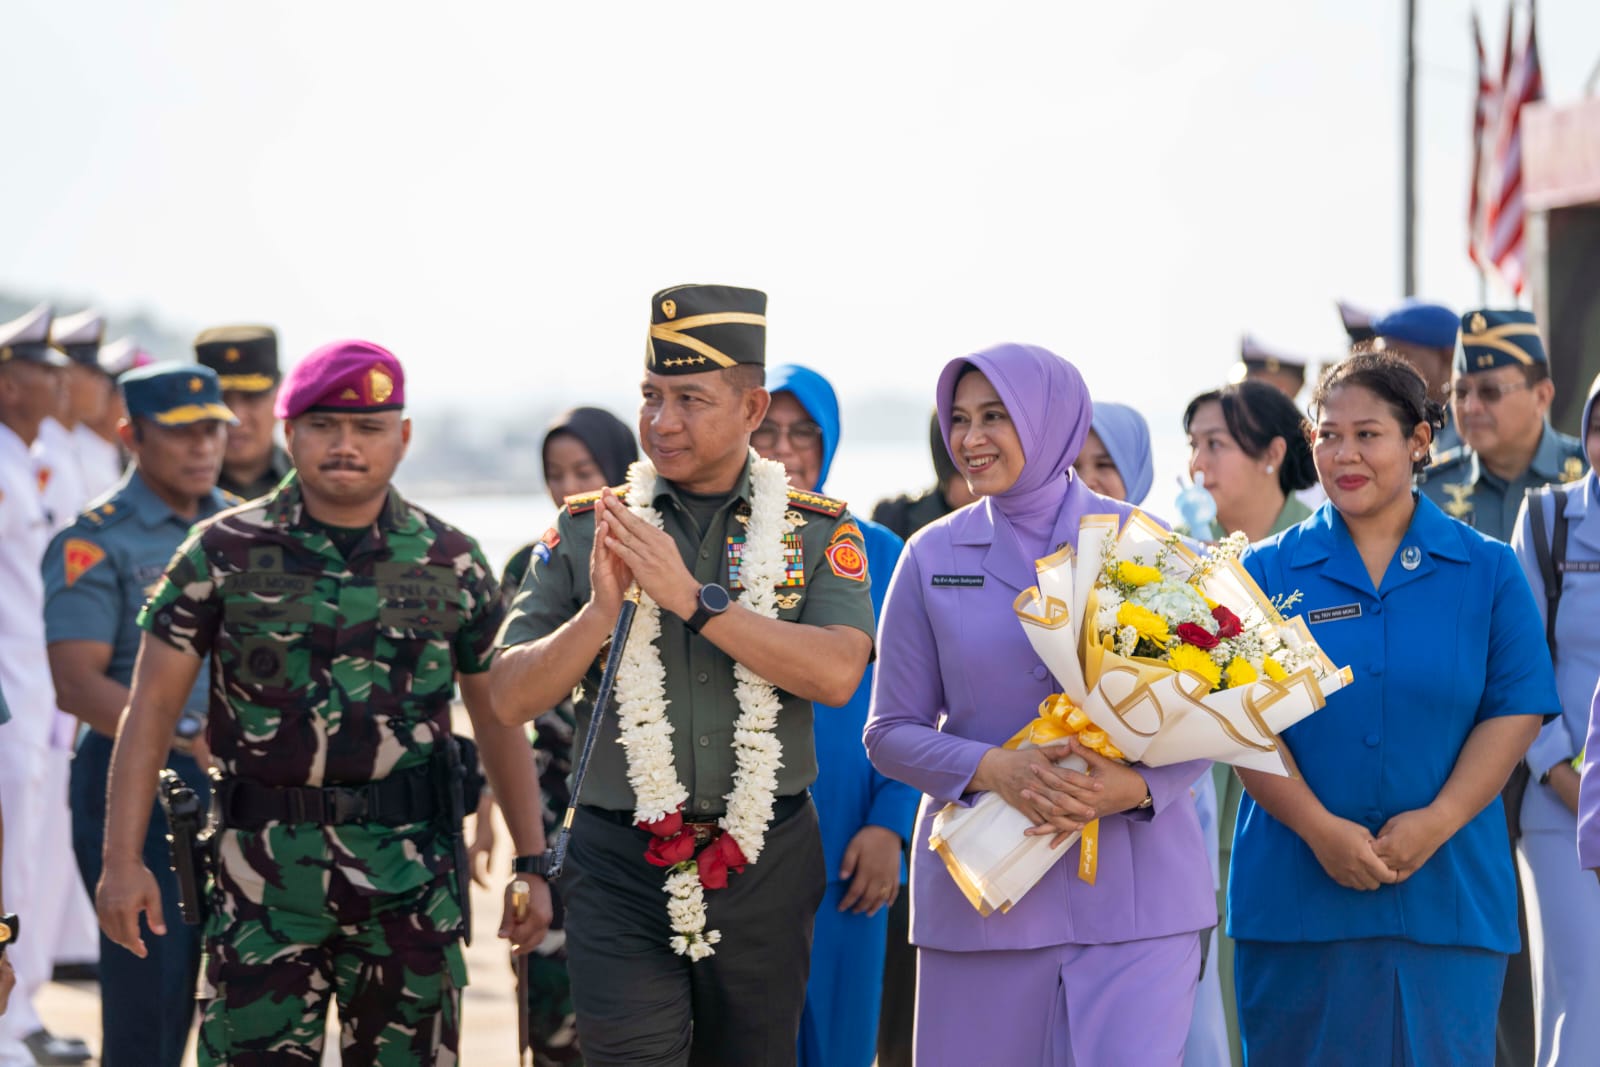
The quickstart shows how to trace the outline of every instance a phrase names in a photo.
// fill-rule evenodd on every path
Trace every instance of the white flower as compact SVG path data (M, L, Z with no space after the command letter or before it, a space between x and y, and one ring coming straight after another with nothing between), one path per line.
M635 819L647 823L681 808L689 793L678 779L672 745L672 724L666 715L665 672L657 642L661 632L659 605L643 594L618 668L615 687L620 739L627 756L629 782L635 793ZM773 810L783 748L774 733L781 704L775 687L741 664L735 664L735 693L741 712L734 729L735 771L727 812L719 825L732 836L750 864L759 859ZM785 579L783 536L793 528L788 521L787 475L782 465L751 454L752 501L743 560L741 604L751 612L777 618L776 589ZM664 883L673 952L697 961L713 954L721 932L706 929L706 906L696 864L691 860L672 868ZM628 469L628 510L659 530L665 526L652 501L656 471L648 460L639 460Z

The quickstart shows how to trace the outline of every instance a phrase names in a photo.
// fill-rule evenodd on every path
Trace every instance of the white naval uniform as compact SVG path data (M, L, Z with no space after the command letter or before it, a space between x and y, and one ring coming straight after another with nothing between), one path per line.
M77 902L88 900L72 860L70 819L65 801L70 734L61 738L54 689L46 655L41 560L53 533L74 515L57 516L46 502L48 484L55 479L41 441L30 447L11 429L0 424L0 679L13 719L0 729L0 803L5 821L4 882L6 907L23 918L25 935L7 953L18 978L6 1014L0 1017L0 1065L34 1064L19 1039L42 1027L32 1001L39 987L49 979L60 932Z

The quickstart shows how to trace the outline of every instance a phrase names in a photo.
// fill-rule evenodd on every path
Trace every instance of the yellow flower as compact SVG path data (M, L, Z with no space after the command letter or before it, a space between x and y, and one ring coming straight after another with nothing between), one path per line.
M1275 660L1269 656L1264 659L1264 672L1269 679L1275 682L1280 682L1288 677L1286 670Z
M1225 671L1230 687L1241 686L1257 680L1259 675L1255 668L1243 656L1235 656L1228 665Z
M1205 651L1182 642L1171 650L1167 660L1168 666L1175 670L1192 672L1202 677L1214 688L1221 683L1221 669Z
M1125 602L1118 608L1117 619L1119 626L1132 626L1140 636L1164 645L1170 638L1170 631L1167 621L1155 612L1131 602Z
M1123 561L1118 563L1116 570L1117 579L1123 583L1134 586L1141 586L1160 581L1163 576L1158 568L1139 564L1128 561Z

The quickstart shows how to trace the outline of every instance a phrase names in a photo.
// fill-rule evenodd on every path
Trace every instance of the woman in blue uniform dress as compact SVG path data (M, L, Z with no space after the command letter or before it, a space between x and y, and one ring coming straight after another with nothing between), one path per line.
M1526 500L1511 541L1542 612L1547 612L1546 590L1528 507L1542 508L1544 546L1551 547L1555 526L1555 505L1562 504L1568 525L1563 565L1558 568L1561 588L1552 650L1563 715L1543 728L1526 758L1531 778L1523 798L1516 854L1527 908L1536 1025L1536 1063L1544 1067L1578 1058L1600 1059L1600 885L1579 864L1576 839L1580 780L1573 760L1584 751L1596 679L1600 677L1600 635L1593 626L1600 607L1600 480L1592 470L1600 460L1600 376L1590 389L1581 424L1591 471L1581 479Z
M1393 356L1360 352L1324 377L1314 396L1316 465L1329 500L1309 519L1246 553L1245 566L1270 596L1302 595L1295 607L1329 657L1354 669L1355 682L1329 697L1327 706L1283 733L1300 778L1241 772L1248 792L1239 812L1229 884L1229 925L1236 947L1235 979L1247 1064L1492 1064L1495 1056L1494 1026L1507 954L1518 947L1514 872L1499 792L1546 718L1561 710L1537 609L1511 548L1456 522L1412 490L1412 475L1425 460L1441 414L1416 372Z

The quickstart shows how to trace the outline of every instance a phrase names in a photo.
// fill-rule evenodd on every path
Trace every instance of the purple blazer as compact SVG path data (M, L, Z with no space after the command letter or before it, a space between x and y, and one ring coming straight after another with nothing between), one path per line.
M968 786L985 751L1003 743L1035 716L1040 701L1060 688L1032 649L1012 608L1017 595L1035 583L1035 569L1003 518L984 500L945 516L914 534L893 576L881 618L872 705L864 736L870 759L883 774L924 792L916 829L911 887L912 941L919 946L949 951L1024 949L1063 944L1103 944L1198 931L1218 922L1210 866L1189 787L1210 764L1199 760L1161 768L1137 767L1149 785L1154 807L1102 819L1097 883L1091 887L1077 877L1077 845L1009 912L984 918L968 903L927 841L933 818L946 802L971 803ZM1086 513L1129 513L1129 506L1092 493L1073 477L1058 516L1051 547L1076 542L1079 519Z

